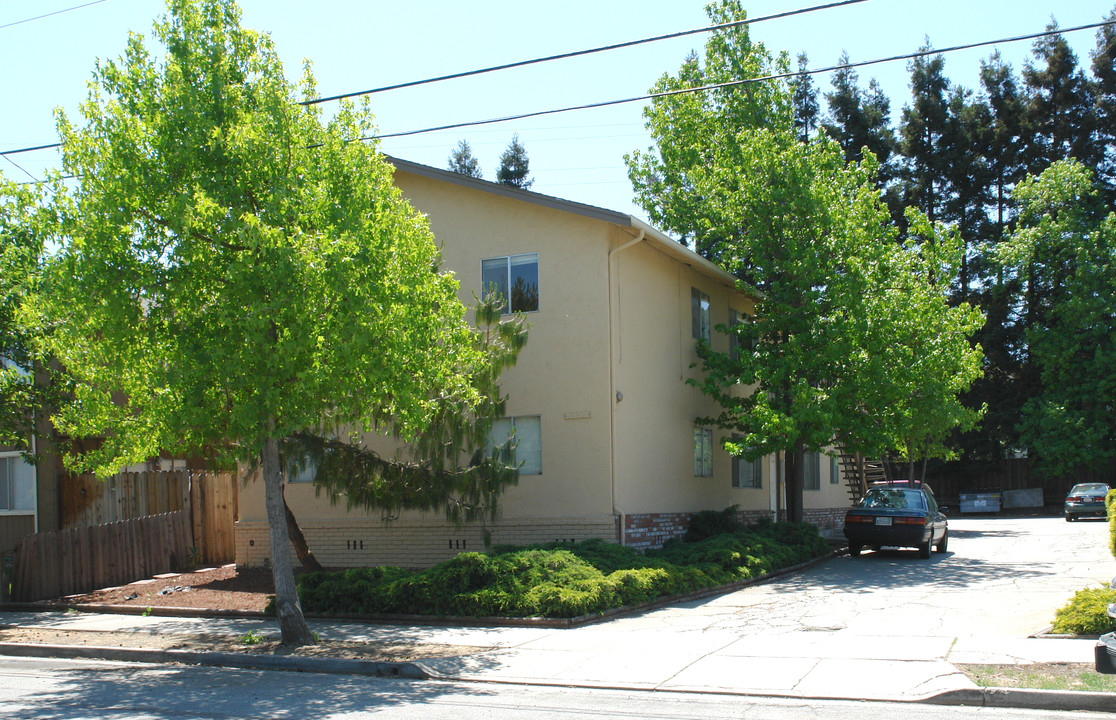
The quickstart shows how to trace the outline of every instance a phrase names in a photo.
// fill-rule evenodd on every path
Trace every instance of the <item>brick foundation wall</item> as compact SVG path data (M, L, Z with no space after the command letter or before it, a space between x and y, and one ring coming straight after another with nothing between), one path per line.
M311 550L324 567L333 568L393 565L411 568L429 567L464 552L486 550L484 532L481 526L454 527L450 523L402 521L384 523L369 519L300 524ZM661 548L668 540L685 535L693 513L648 513L641 514L576 518L550 518L502 522L490 527L492 545L523 545L555 541L575 542L595 538L624 544L639 551ZM236 562L240 567L262 566L269 562L269 536L266 522L237 522L235 531ZM804 521L817 525L824 536L841 536L846 508L804 510ZM736 518L745 525L753 525L762 518L772 518L774 514L766 510L737 511ZM298 564L292 548L292 563Z
M803 521L816 525L824 536L828 532L835 532L839 534L843 531L844 525L844 520L847 508L808 509L803 511Z
M484 530L481 526L456 527L444 522L395 521L386 523L371 519L355 519L323 523L305 522L300 524L311 551L324 567L333 568L393 565L411 568L428 567L451 558L462 552L485 551ZM512 544L519 545L556 541L579 541L596 538L613 541L615 537L615 522L612 516L599 517L547 518L498 523L489 527L492 545ZM266 522L237 522L235 532L237 566L264 566L270 559L269 533ZM292 563L298 564L292 548Z
M623 515L624 525L623 543L627 546L642 551L661 548L668 540L683 536L689 527L693 513L648 513L648 514ZM750 511L737 511L736 518L745 525L752 525L762 518L772 518L772 512L765 510L752 510ZM621 536L617 536L617 541L621 542Z

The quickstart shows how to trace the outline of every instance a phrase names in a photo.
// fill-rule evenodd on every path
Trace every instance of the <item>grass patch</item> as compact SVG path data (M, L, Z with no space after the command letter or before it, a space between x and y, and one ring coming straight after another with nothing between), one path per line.
M980 687L990 687L1101 692L1116 692L1116 675L1108 675L1097 673L1092 664L1076 663L1048 663L1025 665L957 665L956 667Z
M644 553L599 540L520 547L499 547L488 553L464 553L428 569L414 572L391 566L301 575L297 582L302 609L310 613L348 615L399 614L570 618L748 579L827 554L831 550L813 525L769 522L693 542L671 541L661 550Z

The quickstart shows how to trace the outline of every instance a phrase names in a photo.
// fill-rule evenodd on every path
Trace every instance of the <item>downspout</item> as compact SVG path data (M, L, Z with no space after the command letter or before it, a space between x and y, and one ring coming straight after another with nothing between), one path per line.
M618 288L614 287L613 256L626 249L643 241L646 233L642 228L635 238L609 251L608 259L609 358L610 398L610 477L613 513L619 518L619 541L621 546L626 546L625 513L617 507L616 466L616 405L621 400L616 384L616 365L619 352L616 346L616 332L619 322L615 316L619 303L618 296L614 305L614 293L618 293Z

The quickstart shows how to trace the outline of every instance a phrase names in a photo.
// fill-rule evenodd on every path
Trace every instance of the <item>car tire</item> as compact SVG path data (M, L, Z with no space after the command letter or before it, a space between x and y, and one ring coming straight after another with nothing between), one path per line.
M925 542L918 545L918 549L920 558L927 559L931 558L931 544L929 540Z
M946 553L948 548L948 529L943 534L942 538L939 542L935 547L935 552L942 554Z
M861 553L862 549L862 545L858 543L849 543L849 553L851 557L858 557Z
M1072 515L1066 513L1065 518L1066 522L1072 522L1074 519Z

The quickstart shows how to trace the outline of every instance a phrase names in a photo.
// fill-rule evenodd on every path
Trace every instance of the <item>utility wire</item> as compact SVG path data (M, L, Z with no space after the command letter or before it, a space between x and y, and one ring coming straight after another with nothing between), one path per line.
M95 0L79 5L55 11L38 16L0 25L0 29L3 29L34 21L61 14L75 10L105 2L107 0Z
M364 141L403 137L455 129L507 122L568 112L594 109L722 88L727 88L768 81L828 73L838 70L855 68L949 53L993 45L1017 42L1116 25L1116 21L1103 21L1094 23L1024 35L953 46L947 48L922 50L912 53L799 71L792 71L701 86L674 90L631 97L479 120L461 122L412 130L366 136L358 139ZM1 156L61 147L61 142L0 152Z
M359 91L318 98L302 102L301 105L311 105L444 81L468 77L557 60L566 59L692 35L758 23L828 9L866 2L868 0L843 0L835 2L754 18L708 26L625 42L488 67L419 80L406 82Z
M38 178L23 167L10 158L5 156L4 159L10 163L29 177L37 184L41 182Z
M359 138L364 141L402 137L474 126L506 122L567 112L594 109L679 95L782 79L827 73L840 70L943 54L987 46L1028 40L1101 27L1116 25L1116 21L1107 21L1061 29L1002 39L985 41L949 47L938 50L931 49L908 54L851 63L841 64L802 71L794 71L668 91L561 108L537 111L482 120L470 121L407 131L380 134Z

